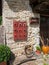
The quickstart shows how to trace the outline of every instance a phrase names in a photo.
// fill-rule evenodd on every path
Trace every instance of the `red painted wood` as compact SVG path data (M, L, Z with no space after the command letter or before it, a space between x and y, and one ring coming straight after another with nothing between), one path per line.
M26 40L27 38L27 23L26 22L14 21L13 24L13 31L14 39L15 41L20 40Z

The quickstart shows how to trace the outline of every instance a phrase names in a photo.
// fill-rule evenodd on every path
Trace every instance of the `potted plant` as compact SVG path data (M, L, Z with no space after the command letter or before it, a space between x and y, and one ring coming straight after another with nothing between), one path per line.
M36 46L36 54L40 54L41 52L41 47L40 46Z
M44 54L48 54L49 53L49 49L48 42L49 41L47 37L47 45L45 45L43 40L40 36L42 44L42 51Z
M0 65L7 65L7 63L9 60L11 55L11 51L9 47L5 45L0 45Z

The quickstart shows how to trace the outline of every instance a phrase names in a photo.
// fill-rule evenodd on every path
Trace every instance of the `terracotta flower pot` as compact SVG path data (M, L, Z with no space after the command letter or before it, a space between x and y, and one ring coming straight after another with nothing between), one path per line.
M42 50L44 54L48 54L49 52L49 46L42 46Z
M7 65L7 62L1 62L0 65Z

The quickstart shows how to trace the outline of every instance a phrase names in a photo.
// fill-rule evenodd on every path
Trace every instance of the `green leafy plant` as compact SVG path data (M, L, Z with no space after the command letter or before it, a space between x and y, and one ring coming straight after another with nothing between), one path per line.
M2 16L0 16L0 26L2 23Z
M40 46L36 46L36 50L42 51L41 50Z
M45 63L44 63L44 65L49 65Z
M0 62L6 61L5 62L9 61L11 55L11 51L9 47L5 45L0 45Z

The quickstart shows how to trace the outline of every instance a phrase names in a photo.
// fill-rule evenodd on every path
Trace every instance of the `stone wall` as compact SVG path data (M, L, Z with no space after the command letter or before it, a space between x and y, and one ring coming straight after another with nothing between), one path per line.
M14 56L18 56L22 55L23 52L24 54L24 47L27 45L32 44L30 45L34 44L34 49L35 51L35 46L39 44L39 33L40 29L39 28L39 24L30 26L29 19L31 17L38 17L39 19L39 14L35 13L33 13L31 7L29 5L29 0L3 0L3 26L5 26L6 35L6 39L7 45L10 47L11 51L16 55ZM20 42L22 41L19 42L15 42L13 38L13 20L17 20L18 22L18 20L22 21L26 21L27 23L28 28L28 32L27 41Z
M4 28L1 24L0 26L0 44L4 44L5 40Z

